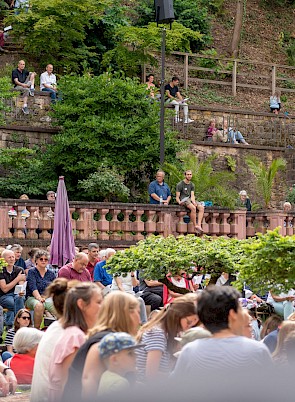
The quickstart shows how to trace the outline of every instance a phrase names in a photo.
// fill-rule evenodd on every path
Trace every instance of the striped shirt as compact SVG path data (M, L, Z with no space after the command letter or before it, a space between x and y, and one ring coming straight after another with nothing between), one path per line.
M168 373L170 366L170 356L167 350L167 338L165 333L160 327L156 327L143 334L141 341L145 346L136 350L136 361L138 374L138 378L140 381L144 381L146 374L146 365L148 352L155 350L161 350L162 354L159 367L159 372L164 373Z
M15 337L15 332L14 328L12 328L8 330L6 336L5 340L5 344L6 346L11 345L13 345L14 335ZM16 353L16 350L14 349L13 348L13 352Z
M260 342L240 336L226 338L213 338L199 339L190 343L185 346L180 355L176 364L174 372L172 374L173 377L181 376L183 377L192 373L196 376L205 372L209 372L213 370L233 370L258 368L263 369L272 366L272 358L267 348Z

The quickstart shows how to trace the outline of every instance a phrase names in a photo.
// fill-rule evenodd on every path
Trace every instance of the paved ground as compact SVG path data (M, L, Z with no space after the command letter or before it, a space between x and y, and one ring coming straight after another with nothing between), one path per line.
M29 402L30 398L30 392L24 392L26 391L20 393L16 393L15 395L10 395L4 398L0 398L0 400L2 400L6 402L12 402L16 401L21 402Z

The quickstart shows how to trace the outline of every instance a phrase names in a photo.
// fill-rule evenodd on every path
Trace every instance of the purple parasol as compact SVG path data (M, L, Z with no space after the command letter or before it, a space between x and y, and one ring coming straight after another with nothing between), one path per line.
M55 202L54 225L54 229L50 247L50 252L51 256L50 263L59 267L59 268L66 264L67 262L71 262L73 260L75 253L75 245L72 230L71 217L69 207L68 198L63 176L60 176L57 191L57 196Z

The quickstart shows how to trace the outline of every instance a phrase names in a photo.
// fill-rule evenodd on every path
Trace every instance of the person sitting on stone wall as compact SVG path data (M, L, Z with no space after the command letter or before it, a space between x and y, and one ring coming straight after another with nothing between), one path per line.
M184 124L191 123L194 121L188 117L188 105L186 102L187 99L183 99L182 95L181 95L178 87L179 83L179 78L175 76L174 78L173 76L171 82L166 85L165 86L165 97L167 102L175 106L175 122L177 123L182 121L179 117L179 113L180 105L183 109L184 115Z
M249 144L244 138L241 132L236 129L236 127L228 127L228 124L226 120L224 122L224 131L227 132L227 140L228 142L233 144L237 144L241 143L245 145L249 145Z
M22 110L25 115L29 114L28 103L28 96L34 96L34 86L36 74L35 72L30 72L25 69L25 60L20 60L17 68L12 71L12 81L15 90L19 91L23 94L23 98L24 102Z
M50 93L51 101L52 104L56 103L57 98L58 96L57 87L57 83L55 74L53 74L53 65L49 63L46 67L46 71L41 74L40 79L40 88L42 92L48 92Z
M206 139L207 141L220 142L227 142L227 133L223 133L225 132L216 128L216 120L214 119L213 118L210 122L207 132Z

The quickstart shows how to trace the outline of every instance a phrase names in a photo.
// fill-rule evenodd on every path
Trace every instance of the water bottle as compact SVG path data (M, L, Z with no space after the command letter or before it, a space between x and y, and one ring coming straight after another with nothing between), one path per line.
M161 206L163 203L163 198L161 194L159 202Z

